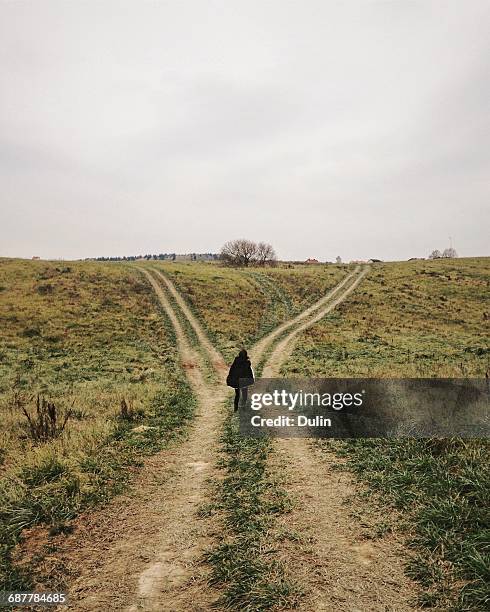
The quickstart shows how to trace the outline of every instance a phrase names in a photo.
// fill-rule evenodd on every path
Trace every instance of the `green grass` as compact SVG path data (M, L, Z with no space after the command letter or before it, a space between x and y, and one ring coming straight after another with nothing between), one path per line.
M126 486L145 455L156 452L183 432L195 409L195 401L180 366L173 329L163 313L151 288L136 269L116 264L35 262L0 260L0 285L5 288L0 294L1 345L0 382L0 412L5 425L0 436L0 584L3 589L27 588L37 579L35 566L19 568L14 562L12 554L25 529L38 526L61 531L81 510L103 503ZM74 406L74 413L61 437L37 445L27 436L25 418L12 404L13 383L27 397L41 392L61 407ZM119 416L119 408L122 397L133 407L133 417L127 421ZM140 425L148 426L143 432L136 433L131 430ZM51 289L37 290L48 283Z
M226 420L222 440L222 459L220 464L224 477L217 488L217 501L210 511L219 511L224 517L225 528L220 543L205 556L213 570L211 583L223 587L223 593L220 603L227 609L253 611L276 609L291 609L296 606L301 593L299 587L286 578L284 568L274 557L274 538L272 533L276 516L290 509L290 502L283 489L267 468L267 458L272 449L271 440L246 438L240 435L235 417L230 414Z
M423 593L420 603L426 607L434 606L446 610L484 610L490 607L490 482L488 460L490 447L487 441L453 439L449 440L425 440L402 439L398 440L352 440L340 446L340 453L347 457L347 466L370 485L372 490L382 495L385 501L401 513L404 528L411 534L410 543L416 553L406 572L422 585ZM323 442L328 449L330 444Z
M480 258L428 262L424 261L375 265L360 286L342 305L320 322L301 334L296 347L282 371L284 376L329 377L483 377L489 366L488 322L483 315L488 309L487 293L490 282L490 259ZM357 440L349 442L323 442L326 448L334 448L348 459L347 465L378 494L385 503L398 509L410 544L416 550L416 557L407 570L424 587L420 605L447 610L483 610L490 606L489 574L490 566L490 487L488 467L490 444L487 440L402 440Z

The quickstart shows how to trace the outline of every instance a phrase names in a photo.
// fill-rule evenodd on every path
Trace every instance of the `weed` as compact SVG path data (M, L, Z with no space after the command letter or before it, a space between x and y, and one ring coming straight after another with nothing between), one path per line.
M120 403L120 407L119 418L125 421L133 421L135 417L133 406L131 402L129 404L124 397L123 397Z
M29 434L32 440L36 442L44 442L52 438L58 437L62 434L71 415L71 410L61 411L57 407L53 402L49 402L46 398L38 395L36 401L35 412L31 413L24 404L21 407L22 411L27 420Z

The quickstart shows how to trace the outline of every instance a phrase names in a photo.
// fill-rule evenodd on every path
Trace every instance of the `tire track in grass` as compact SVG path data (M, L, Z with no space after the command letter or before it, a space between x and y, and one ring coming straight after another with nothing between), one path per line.
M287 326L283 325L283 332L293 326L291 331L284 335L279 340L268 357L261 374L265 378L271 378L279 374L280 367L290 355L293 349L294 341L300 333L322 319L338 305L347 298L350 293L356 288L368 272L368 267L361 270L359 266L323 298L308 309L293 319ZM275 337L281 334L281 331L276 330L270 335ZM339 295L342 288L343 290Z
M171 307L175 313L183 329L183 331L188 342L195 350L199 352L200 358L200 363L203 367L202 373L206 382L210 385L218 383L218 373L222 376L221 368L225 367L224 364L218 368L214 366L211 359L202 342L203 335L208 344L209 340L201 328L199 337L195 329L197 321L194 320L194 326L193 326L175 298L175 294L169 291L168 287L164 287L164 291ZM162 278L158 276L158 270L152 266L146 269L157 275L157 281L161 283ZM215 360L216 362L216 356L213 356Z
M364 527L353 515L365 515L358 488L349 474L338 470L339 460L335 453L326 453L304 438L276 439L275 452L271 457L271 468L286 472L287 483L286 491L294 503L292 512L279 518L277 528L285 533L294 534L292 538L284 538L278 558L291 569L291 574L306 590L298 608L305 611L376 612L406 612L418 609L412 604L417 587L404 573L404 564L408 553L392 534L373 540L367 539ZM263 377L278 377L282 365L291 353L298 334L317 322L346 298L358 285L367 272L366 267L363 271L356 270L347 281L353 280L340 295L314 312L291 331L281 338L272 351L263 368Z
M303 610L404 610L409 608L391 608L383 589L377 601L385 607L355 607L358 600L346 591L353 590L359 572L349 561L369 558L371 553L362 547L352 548L348 512L339 500L344 499L336 488L324 500L312 484L317 478L325 487L329 483L324 465L303 448L285 450L269 441L246 439L239 435L235 419L229 414L225 421L221 451L221 473L215 469L218 458L218 437L223 424L219 409L228 394L223 385L211 386L203 379L201 355L190 346L175 307L177 303L190 324L218 374L224 374L226 366L177 290L161 273L144 271L176 331L178 347L186 373L199 403L199 409L188 439L168 458L173 475L170 481L165 479L154 498L146 497L147 507L141 508L139 528L132 527L115 545L110 545L103 563L95 575L104 579L104 589L80 602L76 610L215 610L220 593L213 584L225 590L219 601L228 609L257 610L279 607L287 610L299 604ZM357 269L320 301L261 340L253 349L254 359L258 359L279 339L282 349L274 348L266 365L272 369L279 366L297 333L323 316L320 307L332 308L327 303L344 287L350 293L350 281L357 285ZM334 557L346 569L343 575L336 573L339 591L331 592L332 581L319 585L319 578L332 573L321 537L312 527L315 519L324 528L331 521L337 521L338 542L333 549L349 550L349 558ZM214 495L207 487L208 477L221 484L215 510L223 520L224 531L219 535L210 518L197 518L200 511ZM306 599L299 601L299 591L284 569L295 564L299 580L307 589ZM200 562L204 550L215 544L208 558L214 568L211 577ZM275 476L282 471L290 480L286 496ZM289 495L298 500L298 505L288 516ZM171 303L162 287L162 282L176 301ZM379 586L376 571L373 586ZM127 597L128 583L133 594ZM116 591L127 593L122 598ZM332 495L338 502L332 505Z
M166 509L165 530L161 533L155 560L139 575L137 601L129 608L130 612L140 609L151 610L210 610L217 599L217 593L210 588L201 560L203 551L209 544L209 527L204 520L198 518L199 509L204 504L208 494L206 482L212 475L217 458L217 438L222 416L217 408L224 400L227 389L212 387L204 380L201 369L203 365L199 354L189 344L176 312L155 277L161 282L166 280L158 271L144 271L175 329L182 362L198 402L199 408L188 440L180 448L182 468L181 478L169 497ZM182 298L165 283L194 330L200 343L209 352L209 342L204 333L184 304ZM213 355L213 366L218 370L222 370L225 364L215 350Z
M163 274L158 270L154 270L155 273L162 282L164 282L166 287L177 303L185 316L194 330L198 338L200 343L208 354L212 364L218 374L222 374L226 369L226 365L222 356L216 348L212 344L207 335L206 335L197 319L194 315L182 296L171 281Z
M106 529L97 529L97 540L92 551L90 539L78 552L79 576L70 587L70 609L93 611L107 610L148 611L196 611L211 610L219 596L219 592L208 584L209 569L202 562L202 553L210 544L209 534L212 530L209 518L198 519L199 509L208 497L207 481L216 470L217 452L217 441L223 417L219 407L227 393L221 388L211 395L209 386L203 379L202 357L190 344L176 312L160 284L149 272L144 270L144 274L152 286L175 331L177 346L183 367L198 404L197 410L186 440L150 458L141 478L131 493L135 500L128 497L116 502L106 518Z

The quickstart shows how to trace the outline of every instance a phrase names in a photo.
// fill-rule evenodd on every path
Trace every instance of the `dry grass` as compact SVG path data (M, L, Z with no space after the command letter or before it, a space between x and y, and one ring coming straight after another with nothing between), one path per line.
M358 290L333 313L301 334L295 349L281 371L286 376L337 377L484 377L489 368L488 293L490 282L490 258L424 261L375 265ZM487 510L490 505L488 469L488 440L402 440L360 440L334 445L335 449L346 456L348 466L370 485L372 491L378 491L389 507L397 509L411 535L411 543L416 551L416 557L407 570L423 587L420 605L448 610L482 610L490 606ZM323 442L323 447L331 452L333 442Z
M321 297L347 273L347 267L334 265L294 266L290 267L233 269L222 267L216 264L196 263L191 264L179 263L157 263L156 266L169 276L183 294L219 349L228 361L243 346L248 347L274 327L297 313Z
M173 332L160 312L151 288L136 269L120 264L85 262L62 263L0 260L0 413L3 425L0 436L0 581L11 586L25 584L26 577L19 577L10 565L10 551L24 528L39 523L64 523L84 507L104 500L123 485L141 455L159 449L191 415L194 401L179 365ZM28 422L16 403L18 392L30 397L40 394L55 404L61 415L70 411L70 420L58 436L44 441L32 439ZM136 421L152 426L144 436L130 435ZM120 418L122 402L131 407L131 419Z

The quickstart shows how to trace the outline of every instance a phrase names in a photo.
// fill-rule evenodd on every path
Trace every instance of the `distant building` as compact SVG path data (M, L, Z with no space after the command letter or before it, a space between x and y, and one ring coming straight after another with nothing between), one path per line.
M39 260L42 259L38 256L34 256L33 255L32 260Z
M307 264L317 264L320 262L317 259L313 258L309 258L304 262Z

